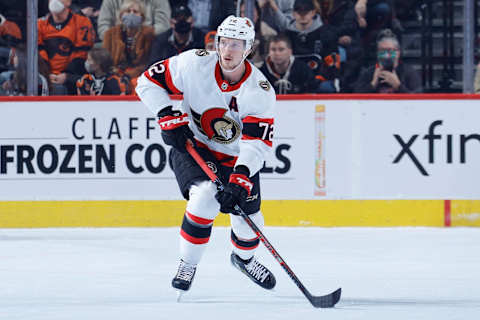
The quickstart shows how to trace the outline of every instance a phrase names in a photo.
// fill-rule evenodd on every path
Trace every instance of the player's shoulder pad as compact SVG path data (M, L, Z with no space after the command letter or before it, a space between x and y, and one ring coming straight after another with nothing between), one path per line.
M275 106L276 98L275 92L271 86L262 73L257 69L252 76L253 76L248 86L249 90L246 96L247 101L254 105L253 110L254 113L260 113L266 116L272 115Z
M191 70L195 69L208 63L214 56L209 52L203 49L190 49L179 54L176 59L179 64L180 65Z
M252 85L255 89L255 93L256 92L261 95L275 98L275 92L272 86L268 80L266 78L261 71L255 68L253 80L256 82Z
M179 54L179 56L189 57L193 59L193 58L204 57L210 55L210 54L207 50L203 49L190 49Z
M268 80L264 79L266 80L259 80L258 83L259 87L264 90L267 91L271 90L271 86Z
M197 56L202 57L210 55L210 52L205 49L195 49L195 53Z
M196 53L197 50L200 50L198 49L191 49L186 51L185 51L175 56L171 57L188 65L197 60L199 57Z
M268 92L274 91L270 83L269 82L260 70L254 66L252 66L253 72L253 76L255 83L254 87L257 89L261 89L261 91Z

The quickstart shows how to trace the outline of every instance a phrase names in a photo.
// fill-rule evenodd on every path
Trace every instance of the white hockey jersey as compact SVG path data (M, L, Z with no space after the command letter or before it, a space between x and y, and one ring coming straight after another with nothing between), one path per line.
M244 75L238 83L231 85L223 79L216 52L193 49L154 64L138 79L136 91L143 103L156 115L160 110L169 105L174 105L168 94L183 94L183 100L181 104L182 111L187 113L190 121L189 126L193 132L198 145L209 148L217 159L226 166L243 165L248 167L252 176L262 168L265 159L266 153L271 151L274 125L275 92L262 73L249 62L245 60L246 70Z

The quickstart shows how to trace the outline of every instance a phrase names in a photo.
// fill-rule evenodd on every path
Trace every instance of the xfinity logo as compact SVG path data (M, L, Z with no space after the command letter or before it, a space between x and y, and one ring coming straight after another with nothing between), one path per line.
M436 127L441 126L444 122L441 120L436 120L430 124L427 135L426 133L422 139L425 140L427 151L428 149L428 163L434 164L436 161L443 161L443 159L435 159L434 155L435 145L439 146L443 143L446 147L446 156L445 163L452 163L453 161L454 147L453 149L454 137L459 144L459 155L460 163L466 163L466 143L470 140L476 140L480 143L480 134L469 134L471 135L460 134L458 138L451 134L446 134L444 135L435 133ZM422 143L416 139L421 135L417 134L413 135L407 138L404 138L397 134L393 134L394 137L401 147L400 151L392 163L397 163L404 159L410 159L423 176L429 176L429 174L424 167L425 159L419 159L416 154L412 150L412 145L417 142Z

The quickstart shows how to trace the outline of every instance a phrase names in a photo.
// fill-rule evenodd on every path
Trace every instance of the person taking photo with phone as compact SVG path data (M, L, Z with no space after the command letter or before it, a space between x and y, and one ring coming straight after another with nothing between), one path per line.
M389 29L384 29L379 34L377 38L377 59L375 64L364 69L357 80L354 88L354 92L359 93L418 93L422 92L421 78L417 71L404 63L401 59L401 51L398 39L394 33Z

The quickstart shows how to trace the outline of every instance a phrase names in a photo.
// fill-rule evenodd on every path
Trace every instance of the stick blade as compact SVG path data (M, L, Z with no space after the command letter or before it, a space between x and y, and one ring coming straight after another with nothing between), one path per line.
M309 300L314 307L319 308L329 308L334 307L336 303L340 300L341 294L341 288L340 288L335 291L329 294L322 296L312 296L308 297Z

